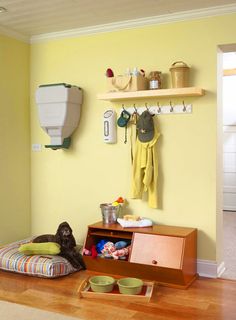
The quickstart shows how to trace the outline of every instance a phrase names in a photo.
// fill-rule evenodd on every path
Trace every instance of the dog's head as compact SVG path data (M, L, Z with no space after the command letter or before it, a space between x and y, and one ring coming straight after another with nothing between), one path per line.
M72 230L70 226L67 222L65 222L61 223L58 227L57 231L57 235L62 239L66 239L71 237L72 235Z

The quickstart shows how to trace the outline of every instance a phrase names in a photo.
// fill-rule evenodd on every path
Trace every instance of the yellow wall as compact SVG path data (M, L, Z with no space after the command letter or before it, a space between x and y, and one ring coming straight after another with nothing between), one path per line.
M34 97L37 86L41 84L65 82L81 86L84 92L84 99L79 127L73 135L73 147L67 151L54 151L45 149L41 152L32 154L32 233L37 234L56 231L57 224L66 219L72 226L77 240L81 242L85 236L87 225L102 219L98 204L111 201L121 195L128 200L127 212L150 218L156 223L195 227L199 229L198 246L198 258L212 260L216 258L216 94L217 45L236 42L235 30L236 26L236 14L225 16L121 31L39 43L31 45L31 113L32 143L49 144L49 138L39 126ZM139 67L147 71L158 70L163 72L166 86L170 86L169 67L175 60L183 60L191 66L191 85L204 88L207 92L204 97L185 98L185 102L193 104L193 113L189 115L169 115L157 117L161 134L159 145L160 161L160 192L161 205L160 209L150 209L145 201L130 199L130 180L131 176L130 153L130 144L124 145L124 129L118 128L118 143L114 145L106 145L102 139L102 116L104 111L112 106L119 110L122 104L114 104L97 100L95 95L106 91L106 80L104 74L107 67L111 67L116 74L123 73L127 67ZM141 105L141 101L128 101L128 105ZM182 99L172 99L172 103L182 103ZM169 99L162 99L159 103L168 104ZM157 99L143 102L157 103Z
M30 177L30 162L29 143L30 139L29 122L29 45L13 39L0 35L0 138L0 163L1 167L0 172L0 243L6 243L27 237L30 233Z

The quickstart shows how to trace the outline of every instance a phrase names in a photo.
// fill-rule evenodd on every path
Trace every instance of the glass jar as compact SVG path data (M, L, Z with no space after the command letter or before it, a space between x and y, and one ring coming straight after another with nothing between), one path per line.
M152 71L151 73L150 71L149 78L149 89L152 90L161 89L161 72L159 71Z

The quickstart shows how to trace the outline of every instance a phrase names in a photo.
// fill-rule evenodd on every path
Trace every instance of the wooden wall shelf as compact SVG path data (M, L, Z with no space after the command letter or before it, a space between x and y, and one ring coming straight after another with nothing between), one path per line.
M204 89L196 87L187 87L185 88L164 89L154 90L146 90L130 92L111 92L100 94L97 95L97 99L100 100L115 101L131 99L135 99L154 98L174 97L203 96L205 93Z

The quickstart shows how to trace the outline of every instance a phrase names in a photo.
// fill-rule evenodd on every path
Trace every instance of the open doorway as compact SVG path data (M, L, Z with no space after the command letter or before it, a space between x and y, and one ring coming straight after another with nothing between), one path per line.
M222 54L222 60L223 72L221 84L222 96L222 109L223 113L222 124L223 144L222 148L223 156L223 214L223 232L222 236L223 240L223 245L222 252L225 269L221 276L223 278L236 279L236 45L230 47L228 52L227 49Z

